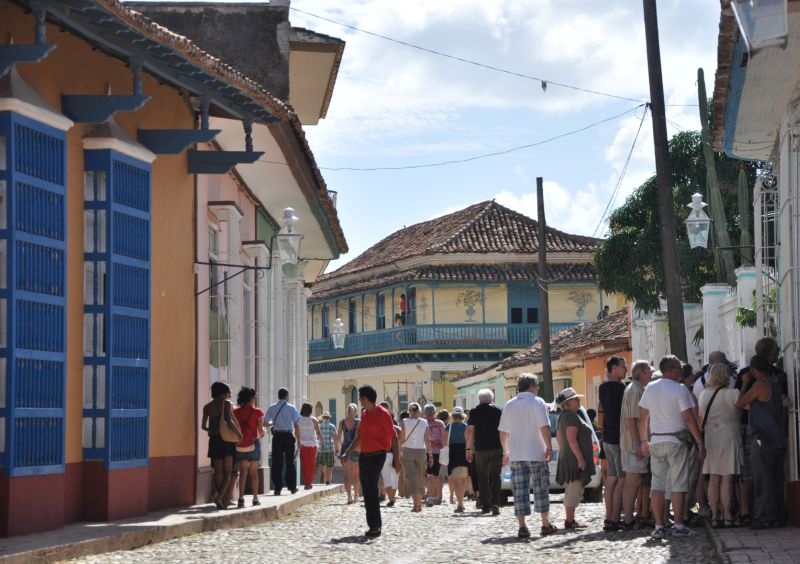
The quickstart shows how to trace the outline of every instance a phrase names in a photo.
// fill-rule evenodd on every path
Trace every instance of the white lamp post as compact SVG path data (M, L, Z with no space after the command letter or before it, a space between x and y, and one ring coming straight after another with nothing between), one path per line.
M276 236L279 254L282 262L297 265L299 257L299 249L302 236L295 228L298 218L295 214L293 208L289 207L283 210L283 218L284 228Z
M332 341L335 349L343 349L345 344L345 336L344 325L341 319L337 318L334 325L331 335Z
M703 209L707 204L702 201L702 195L696 192L692 197L692 203L688 205L692 210L686 220L686 224L689 240L690 248L706 248L708 243L711 220Z

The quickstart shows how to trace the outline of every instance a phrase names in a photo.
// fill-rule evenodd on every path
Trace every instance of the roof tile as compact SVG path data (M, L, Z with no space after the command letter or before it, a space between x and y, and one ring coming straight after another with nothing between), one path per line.
M399 260L422 255L511 253L532 254L538 252L539 246L537 221L503 206L492 200L478 203L448 215L404 228L385 238L351 261L332 273L323 276L320 280L327 280L395 262ZM593 252L600 240L589 237L568 234L548 226L546 230L547 251L555 253L582 253Z

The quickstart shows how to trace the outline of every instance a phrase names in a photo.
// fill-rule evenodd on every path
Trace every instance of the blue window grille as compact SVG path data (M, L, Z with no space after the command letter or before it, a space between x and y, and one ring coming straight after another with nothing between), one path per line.
M65 133L12 112L0 112L0 463L10 477L64 472L65 443L66 307L66 191L65 184L66 152Z
M151 166L112 150L86 150L84 154L84 374L83 444L85 460L103 460L108 469L127 468L147 465L149 448L150 340L150 224Z

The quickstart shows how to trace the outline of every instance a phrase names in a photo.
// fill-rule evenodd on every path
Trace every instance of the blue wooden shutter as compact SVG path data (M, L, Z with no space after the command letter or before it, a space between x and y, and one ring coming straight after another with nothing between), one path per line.
M0 117L0 136L5 142L0 144L0 184L0 392L0 458L9 476L16 476L63 472L65 444L66 313L66 242L65 178L66 160L65 133L11 112L1 112Z
M86 287L84 313L84 450L86 458L104 460L108 469L142 466L147 464L149 447L150 343L150 225L151 173L150 165L110 150L85 150L85 230L91 233L85 237L85 271Z

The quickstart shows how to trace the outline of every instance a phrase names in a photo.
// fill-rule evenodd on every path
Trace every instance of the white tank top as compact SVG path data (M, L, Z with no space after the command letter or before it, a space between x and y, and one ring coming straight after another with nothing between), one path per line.
M300 429L300 445L305 446L318 447L317 435L315 429L314 420L310 417L301 417L301 418L298 424Z

